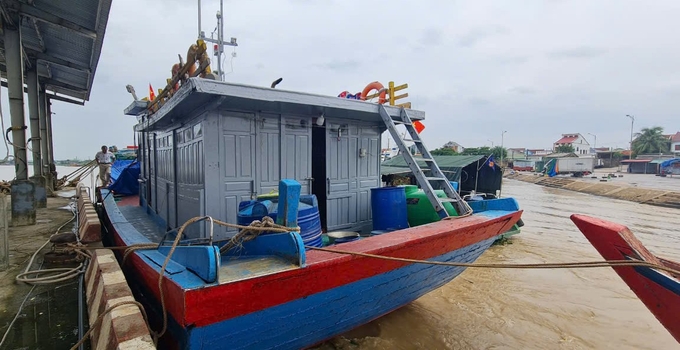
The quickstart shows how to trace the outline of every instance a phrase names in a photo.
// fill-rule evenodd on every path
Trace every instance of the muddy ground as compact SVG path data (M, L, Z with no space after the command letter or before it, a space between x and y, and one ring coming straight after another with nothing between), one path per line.
M615 172L598 171L591 176L579 178L564 176L549 177L527 172L506 173L506 178L529 182L549 187L562 189L640 203L680 209L680 178L660 177L652 175L619 173Z
M38 286L32 290L32 286L24 283L16 282L15 277L25 269L34 252L44 244L59 227L73 218L73 213L69 207L70 199L62 196L47 198L47 208L37 209L36 225L17 227L9 226L9 269L0 272L0 337L5 334L9 325L19 310L22 302L26 300L15 323L0 348L23 349L58 349L73 343L76 336L73 324L77 317L76 312L64 312L64 308L77 310L76 295L77 280L65 281L54 285ZM47 264L43 264L43 254L51 250L49 243L36 257L30 270L41 268L66 267ZM74 223L72 222L61 228L60 232L72 232Z

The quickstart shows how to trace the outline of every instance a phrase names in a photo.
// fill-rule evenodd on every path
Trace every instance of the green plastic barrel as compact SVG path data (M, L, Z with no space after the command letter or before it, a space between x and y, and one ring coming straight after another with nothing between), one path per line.
M407 214L408 222L411 227L417 226L439 221L440 217L434 209L427 196L423 190L414 185L404 185L405 189L407 206ZM451 203L444 203L444 208L450 216L458 216L458 214ZM435 190L436 197L447 198L446 193L442 190Z

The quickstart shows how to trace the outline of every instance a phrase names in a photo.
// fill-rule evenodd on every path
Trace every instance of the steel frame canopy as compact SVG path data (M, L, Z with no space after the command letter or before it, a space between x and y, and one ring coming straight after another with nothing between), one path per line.
M24 64L28 67L32 64L36 64L40 82L45 85L47 96L52 99L82 105L89 100L95 73L100 56L112 0L0 0L0 21L7 25L20 28L22 40L22 49L26 60ZM0 25L0 75L5 79L7 70L4 52L4 31ZM2 86L7 86L6 81L2 80Z

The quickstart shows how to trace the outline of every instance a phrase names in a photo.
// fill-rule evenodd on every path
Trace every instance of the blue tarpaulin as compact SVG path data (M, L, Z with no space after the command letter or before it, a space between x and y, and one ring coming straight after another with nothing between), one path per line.
M680 162L680 158L673 158L675 159L671 159L663 161L660 166L663 167L668 167L670 166L674 164L672 163Z
M116 194L123 195L137 195L139 191L139 185L138 180L140 173L140 163L136 160L117 160L112 164L111 171L111 178L113 182L108 188Z
M660 165L660 171L659 173L663 175L680 175L680 158L673 158L675 159L671 159L663 161Z

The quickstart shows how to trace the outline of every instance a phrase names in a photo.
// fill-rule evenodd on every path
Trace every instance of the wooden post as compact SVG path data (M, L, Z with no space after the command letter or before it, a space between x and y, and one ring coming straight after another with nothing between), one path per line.
M289 227L297 227L297 217L301 191L301 186L299 182L291 179L284 179L279 182L279 197L277 217L276 224L283 225Z
M395 95L394 82L392 81L390 81L388 85L389 97L389 104L390 106L394 106L395 104Z
M9 237L8 226L9 217L7 207L7 196L4 194L0 194L0 271L6 270L9 266Z

